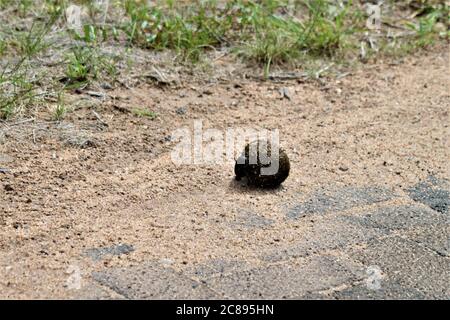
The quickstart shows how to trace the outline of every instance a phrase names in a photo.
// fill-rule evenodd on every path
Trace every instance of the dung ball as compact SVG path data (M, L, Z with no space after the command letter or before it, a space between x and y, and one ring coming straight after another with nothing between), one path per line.
M236 161L234 170L235 170L236 181L246 177L248 185L263 188L274 188L280 185L288 177L290 170L290 164L289 159L285 151L276 144L272 144L270 140L256 140L246 145L243 151Z

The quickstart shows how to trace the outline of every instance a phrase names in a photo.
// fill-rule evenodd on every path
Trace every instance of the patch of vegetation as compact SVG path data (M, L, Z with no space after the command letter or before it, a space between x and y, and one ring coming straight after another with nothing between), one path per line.
M425 47L433 43L437 38L437 34L444 36L450 35L444 24L437 22L440 20L447 19L449 18L448 13L446 18L444 14L444 10L431 9L429 13L419 18L417 22L410 22L405 25L415 32L415 38L413 44L414 44L420 47Z
M53 114L53 120L58 121L63 120L68 110L64 101L63 94L63 92L61 91L58 96L57 103L54 109Z
M6 119L10 117L15 113L29 106L35 100L35 86L30 80L25 70L24 71L21 63L10 69L4 69L0 76L0 118Z
M58 17L57 13L43 23L33 23L28 32L24 33L17 33L16 38L9 40L10 45L12 43L16 44L14 48L18 57L0 65L0 118L6 119L18 112L25 109L36 101L40 94L37 92L42 75L39 75L33 72L33 59L45 51L48 47L43 44L45 35L49 33L51 29ZM5 55L7 48L5 36L2 41L3 45L0 54ZM1 6L4 6L6 2L2 2Z
M354 28L349 22L355 22L350 13L351 1L347 5L338 6L332 5L328 2L323 0L304 1L302 7L307 17L301 20L292 16L276 14L276 11L268 11L258 6L254 6L246 22L250 25L251 33L255 35L249 39L240 47L239 54L245 57L264 64L266 77L269 72L271 64L278 64L288 62L308 55L327 56L336 56L344 46L346 36L352 33ZM271 8L281 8L273 2Z
M158 116L158 114L154 112L147 109L141 108L134 108L132 111L133 114L138 117L145 117L153 120L154 119Z
M66 88L76 88L84 86L101 76L105 77L106 76L114 78L117 74L117 70L115 65L116 61L115 57L109 57L101 53L93 47L86 47L76 46L69 51L71 52L67 55L65 75Z
M448 38L449 7L442 1L409 0L384 2L393 10L409 11L411 18L392 20L387 12L382 17L382 29L375 31L369 30L366 25L367 15L363 1L298 0L241 0L219 1L211 0L178 2L171 0L157 1L156 4L141 0L109 0L106 7L93 0L0 0L0 57L0 117L7 118L19 113L48 95L59 96L60 91L86 87L104 79L113 80L122 72L117 66L119 58L106 53L105 47L125 48L131 53L134 48L157 51L168 50L176 53L175 63L204 65L204 57L215 51L229 53L249 64L256 64L262 67L267 78L273 65L286 65L292 68L305 67L315 61L340 64L359 59L365 62L379 54L398 55L428 47L440 39ZM67 9L73 4L78 5L81 23L80 27L69 27ZM51 60L49 69L42 66L44 61ZM63 108L59 109L57 117L64 115ZM153 114L144 115L140 115L154 118Z
M146 3L130 0L126 0L124 5L126 14L129 18L128 22L120 26L120 30L124 31L130 43L146 48L159 50L164 49L174 49L185 60L198 61L202 52L209 49L222 45L224 41L225 33L230 30L231 26L228 19L224 15L224 11L219 9L214 1L203 1L194 6L191 6L185 10L179 10L173 9L164 11L163 9L156 7L151 7ZM172 3L169 7L173 7Z
M414 13L415 19L407 22L404 25L408 33L403 37L387 37L381 41L380 47L381 47L380 53L390 56L395 56L397 57L406 55L427 47L442 39L448 39L450 36L450 30L448 27L448 23L450 18L449 11L449 7L437 1L419 1L420 6L419 6L417 11Z

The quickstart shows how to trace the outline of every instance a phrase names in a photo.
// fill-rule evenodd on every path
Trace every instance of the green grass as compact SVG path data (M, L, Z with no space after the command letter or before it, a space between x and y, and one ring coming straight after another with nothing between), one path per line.
M141 108L135 108L133 109L132 110L132 114L133 114L138 117L145 117L153 120L154 119L158 116L158 114L154 112L147 109Z
M419 47L425 47L433 43L436 39L436 32L443 32L444 37L446 30L438 30L436 28L437 24L440 19L448 19L448 11L445 17L445 10L435 10L431 9L428 14L424 16L419 18L417 22L410 22L405 25L417 34L413 43ZM449 34L447 30L447 38Z
M1 65L0 74L0 118L8 118L21 111L36 102L39 96L37 92L40 76L33 72L33 59L37 56L45 51L48 47L45 43L44 39L45 35L49 33L59 15L55 14L42 23L33 22L30 28L27 32L18 32L13 38L3 37L1 55L5 55L9 46L13 47L14 53L17 57L10 62ZM20 1L21 5L28 4L28 2ZM1 6L5 5L4 1Z
M91 67L92 59L93 59L92 54L89 49L76 47L77 48L72 49L70 53L67 58L67 65L65 73L67 77L69 85L81 85L87 82L90 74L94 72L93 77L96 77L95 70Z
M119 26L119 30L123 31L127 37L128 43L145 48L158 50L167 49L172 49L176 51L183 60L198 61L202 52L209 49L219 46L223 43L225 34L229 30L231 26L228 20L218 8L214 5L214 1L203 1L197 6L193 6L185 11L179 11L173 10L165 11L156 7L150 7L145 3L138 3L132 0L125 0L125 11L130 20L126 23Z
M28 79L27 75L22 69L21 65L17 65L10 71L5 69L1 75L0 73L0 118L6 119L30 105L35 101L35 87L32 82Z
M49 95L60 96L63 91L86 87L105 80L111 83L125 70L118 68L122 56L109 54L105 48L113 46L126 49L130 54L135 49L154 51L170 51L175 53L174 63L189 67L206 64L211 53L217 51L229 53L249 65L261 67L263 73L267 78L275 65L292 69L315 65L314 61L339 64L357 60L361 44L372 31L366 29L365 22L367 18L364 7L357 1L297 0L270 0L192 1L186 4L167 0L151 6L145 0L110 0L108 17L115 17L104 21L102 9L97 7L94 1L86 0L71 1L67 0L0 0L0 9L8 14L2 16L3 21L0 25L0 118L6 118L21 114ZM368 48L368 57L383 54L395 56L405 54L431 45L440 39L448 38L449 10L441 1L423 1L414 1L420 5L409 10L417 16L409 21L400 20L395 22L399 27L411 31L408 36L388 37L385 28L378 35L378 49ZM68 30L64 13L68 5L74 3L85 6L87 15L82 19L83 24L81 30ZM397 1L392 4L404 11L411 6L412 1ZM155 114L138 108L134 115L154 118ZM54 119L64 117L65 108L57 104ZM40 66L48 56L52 57L54 67L47 68ZM122 57L127 61L131 61L131 57Z
M68 110L68 109L65 103L63 95L63 91L62 91L58 94L57 103L53 111L53 117L52 115L53 120L58 121L62 120L65 116Z
M70 88L70 89L82 87L101 77L104 78L108 77L110 80L114 80L117 73L116 63L117 57L109 57L106 55L101 53L97 48L86 46L85 47L79 46L74 46L70 51L65 60L66 66L65 74L66 80L66 88Z

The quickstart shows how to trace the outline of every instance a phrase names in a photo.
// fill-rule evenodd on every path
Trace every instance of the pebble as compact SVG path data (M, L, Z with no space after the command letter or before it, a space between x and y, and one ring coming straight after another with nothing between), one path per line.
M285 99L291 100L291 96L288 88L284 87L279 90L279 91L281 95L282 98L287 98Z
M173 264L175 262L171 259L167 258L163 258L162 260L161 258L159 262L163 265L168 266Z
M182 115L186 114L187 112L187 108L185 107L181 107L177 109L176 112L177 114Z

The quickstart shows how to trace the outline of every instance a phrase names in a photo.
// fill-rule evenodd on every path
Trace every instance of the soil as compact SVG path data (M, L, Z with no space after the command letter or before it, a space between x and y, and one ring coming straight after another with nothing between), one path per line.
M72 298L75 294L66 287L69 266L79 265L86 280L93 271L108 267L128 267L144 261L170 259L175 268L182 269L215 258L230 257L256 263L260 251L288 244L308 227L306 220L285 224L287 209L318 187L325 185L379 185L399 193L431 175L444 179L449 179L449 49L441 47L420 55L408 57L400 64L379 63L361 68L339 79L272 81L242 80L214 82L207 85L192 83L174 87L149 85L105 91L108 99L97 98L95 107L85 107L68 114L63 122L32 121L0 124L0 298ZM193 128L193 120L202 120L203 128L225 129L231 127L279 129L281 146L289 155L291 170L288 179L276 190L260 190L243 186L234 180L234 160L212 165L175 165L170 156L176 142L171 139L175 130L182 127ZM244 232L234 224L244 212L251 212L275 222L268 227ZM109 248L119 244L133 247L124 254L106 254L100 259L93 259L86 253L95 248ZM157 112L157 118L137 117L131 113L136 106ZM73 97L82 101L86 96L80 94Z

